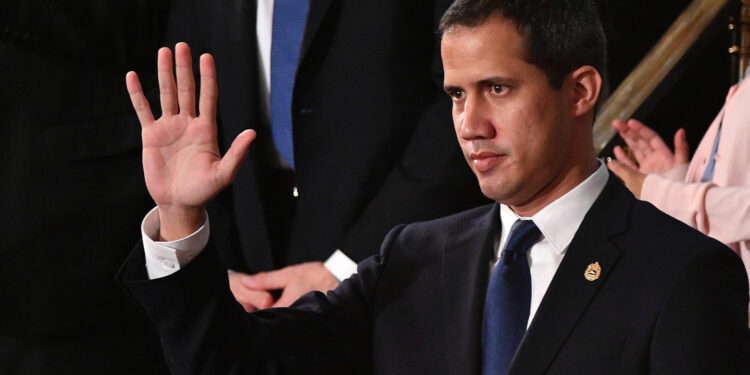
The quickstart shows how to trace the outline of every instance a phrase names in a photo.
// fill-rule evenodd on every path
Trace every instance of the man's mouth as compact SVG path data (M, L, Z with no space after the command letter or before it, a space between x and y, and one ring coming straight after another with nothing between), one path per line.
M482 151L480 152L474 152L470 153L469 157L471 161L475 171L479 172L483 172L488 170L494 167L503 161L503 159L507 157L507 155L490 151Z

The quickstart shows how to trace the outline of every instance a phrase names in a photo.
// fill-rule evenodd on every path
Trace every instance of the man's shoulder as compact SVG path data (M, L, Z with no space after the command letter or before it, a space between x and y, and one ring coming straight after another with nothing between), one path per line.
M587 233L596 236L591 230L602 230L608 233L611 241L627 255L635 255L647 258L688 258L707 249L718 249L731 251L718 241L705 235L699 231L663 212L648 202L636 199L618 180L611 176L607 186L590 211L585 222L590 227Z
M684 267L700 259L713 258L722 258L732 262L732 258L737 258L733 251L717 240L708 236L661 211L650 203L642 201L636 201L632 207L629 222L628 234L621 239L626 254L640 256L646 261L658 262L663 265L663 269Z
M479 223L483 223L493 218L492 215L497 215L497 203L491 203L466 210L450 215L426 221L416 222L405 225L402 232L409 232L417 234L422 234L445 235L451 233L476 227Z
M428 249L436 250L444 246L449 236L458 236L462 237L478 235L482 237L487 234L494 221L499 221L498 205L493 203L466 210L447 216L430 220L399 225L392 229L383 243L384 251L396 247L402 249L417 249L421 256L428 256Z

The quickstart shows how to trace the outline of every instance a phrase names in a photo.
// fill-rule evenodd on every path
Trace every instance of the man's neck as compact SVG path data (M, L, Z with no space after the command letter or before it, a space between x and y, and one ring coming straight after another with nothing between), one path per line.
M531 217L548 205L567 193L585 180L595 172L599 166L599 161L595 158L585 163L581 163L576 165L562 173L552 180L536 194L532 198L521 204L517 205L508 205L516 214L522 217Z

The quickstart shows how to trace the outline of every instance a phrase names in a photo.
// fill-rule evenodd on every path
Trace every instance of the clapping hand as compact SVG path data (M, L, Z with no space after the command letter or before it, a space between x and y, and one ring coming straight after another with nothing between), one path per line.
M127 88L142 128L143 156L143 165L147 189L159 208L160 222L160 240L173 240L185 237L198 229L203 222L206 203L231 183L256 134L253 130L246 130L238 135L222 159L218 149L216 117L217 93L216 71L212 56L206 53L200 57L200 74L201 84L198 110L196 114L195 87L190 51L186 43L178 43L175 48L176 82L173 74L171 50L165 47L158 51L158 75L162 116L155 120L135 72L129 72L126 76Z
M631 119L626 122L618 119L613 121L612 126L616 129L633 153L636 161L630 159L621 146L615 146L614 153L616 159L609 162L608 167L620 178L636 197L640 198L643 183L646 175L650 173L663 174L675 167L688 162L688 147L684 130L680 129L675 134L674 139L675 149L673 153L657 133L639 121Z
M634 154L637 164L631 160L620 146L615 146L614 153L617 160L638 171L646 174L650 173L663 174L675 167L688 162L688 146L684 129L679 129L674 136L674 142L675 148L674 153L656 132L639 121L631 119L626 122L618 119L614 120L612 124Z

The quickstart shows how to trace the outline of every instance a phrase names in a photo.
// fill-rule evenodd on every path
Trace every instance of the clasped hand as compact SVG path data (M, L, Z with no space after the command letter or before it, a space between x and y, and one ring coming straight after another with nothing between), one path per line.
M155 120L136 73L131 71L126 76L127 89L142 128L143 156L143 166L147 189L159 208L160 222L160 240L173 240L185 237L199 228L205 220L204 209L207 202L231 183L256 133L252 130L246 130L237 136L225 155L221 157L217 142L216 110L218 93L214 61L211 55L203 54L200 58L200 93L198 109L196 114L195 86L190 51L187 43L178 43L175 47L176 83L172 65L172 54L169 48L161 48L158 53L158 78L160 90L161 117Z
M287 307L304 294L314 290L325 291L336 288L338 282L324 266L322 262L307 262L285 267L276 271L262 272L252 275L237 272L229 275L230 288L237 301L248 311L252 311L272 307ZM270 290L283 290L278 300L274 301Z

